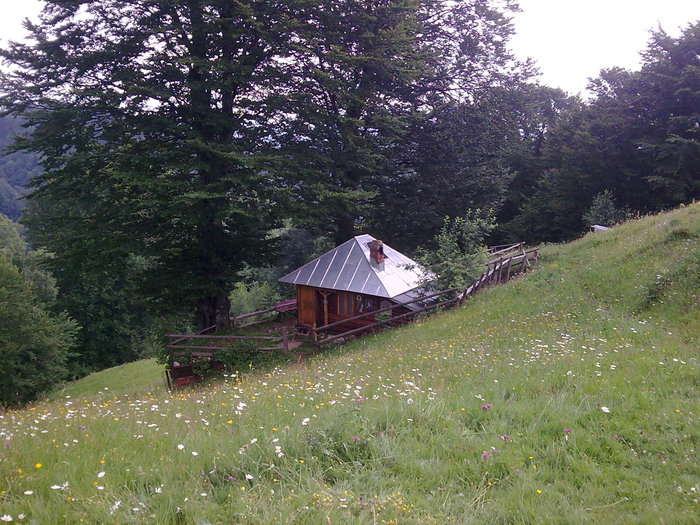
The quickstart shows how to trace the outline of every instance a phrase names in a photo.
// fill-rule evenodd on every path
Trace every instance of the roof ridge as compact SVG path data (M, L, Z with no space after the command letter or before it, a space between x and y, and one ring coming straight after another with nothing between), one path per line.
M420 286L426 275L425 270L411 259L389 246L383 245L392 252L392 257L388 258L381 269L372 264L369 252L369 244L378 238L366 233L357 235L330 250L279 279L281 282L364 294L390 298ZM355 246L360 250L359 255L355 250Z

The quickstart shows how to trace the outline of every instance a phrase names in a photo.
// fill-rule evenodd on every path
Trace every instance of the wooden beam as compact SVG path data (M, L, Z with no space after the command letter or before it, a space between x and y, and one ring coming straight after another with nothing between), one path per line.
M428 307L398 315L385 320L344 332L340 334L334 335L318 341L318 345L323 344L337 339L343 337L364 331L386 324L390 323L396 320L421 313L431 309L457 302L459 298L453 298L448 300L447 300Z
M459 291L458 287L449 289L433 293L413 300L395 304L390 306L345 319L316 328L316 331L325 331L330 328L346 323L350 321L356 320L371 316L403 306L438 296L457 291Z
M204 339L227 340L243 340L248 339L271 340L276 340L280 337L268 336L224 336L204 335L200 335L192 334L186 336L187 339ZM166 334L166 337L185 337L186 334ZM175 342L171 342L170 344L175 344Z
M167 347L171 349L196 349L219 350L224 350L227 348L221 347L204 346L182 345L175 346L173 345L168 345ZM183 351L183 355L188 353L184 352Z

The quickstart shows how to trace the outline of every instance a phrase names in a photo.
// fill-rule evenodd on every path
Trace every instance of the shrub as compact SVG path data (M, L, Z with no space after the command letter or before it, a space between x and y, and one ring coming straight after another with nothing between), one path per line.
M464 288L473 282L476 277L481 273L485 250L483 246L485 238L495 227L495 220L491 211L473 210L468 210L465 216L452 218L445 217L443 226L432 242L431 248L419 248L418 261L430 271L438 277L430 286L436 290L456 287Z
M231 314L234 316L261 310L271 307L275 302L280 300L280 296L276 289L275 285L269 282L263 282L255 281L251 283L240 282L236 283L234 290L230 293L229 297L231 304Z
M622 222L627 219L630 214L629 210L616 208L614 201L612 192L606 190L594 197L590 209L583 215L583 219L589 226L596 225L600 225L609 227Z
M41 393L48 390L61 381L67 373L66 364L77 333L77 325L64 314L52 315L46 311L37 297L33 292L31 284L22 275L17 267L0 254L0 377L4 378L0 384L0 405L13 405L34 400Z

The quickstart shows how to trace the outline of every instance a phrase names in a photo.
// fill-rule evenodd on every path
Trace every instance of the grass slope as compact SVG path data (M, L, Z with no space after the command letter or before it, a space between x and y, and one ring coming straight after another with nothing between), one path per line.
M700 206L696 205L637 221L568 245L546 247L535 271L513 282L478 295L461 308L403 328L368 337L316 357L301 368L286 367L171 395L154 390L117 395L113 386L2 414L0 429L5 444L0 451L0 514L38 523L353 523L696 523L699 509L698 432L698 341L700 337Z
M120 395L128 395L142 393L148 391L162 395L166 389L163 371L163 366L158 364L155 359L147 359L106 369L83 378L64 385L49 395L48 399L53 401L66 398L85 396L91 396L111 391Z

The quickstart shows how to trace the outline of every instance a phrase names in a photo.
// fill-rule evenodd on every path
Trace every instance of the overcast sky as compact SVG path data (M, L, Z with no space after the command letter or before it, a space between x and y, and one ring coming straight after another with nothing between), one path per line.
M639 54L645 47L649 37L649 30L660 26L672 36L678 36L681 28L700 19L700 0L519 0L523 12L515 16L516 34L510 45L519 58L533 57L542 73L541 82L552 87L559 87L573 94L585 91L588 78L597 76L601 68L617 66L633 69L639 68ZM20 39L23 33L21 22L25 17L34 18L42 5L39 0L0 0L0 44L9 39Z

